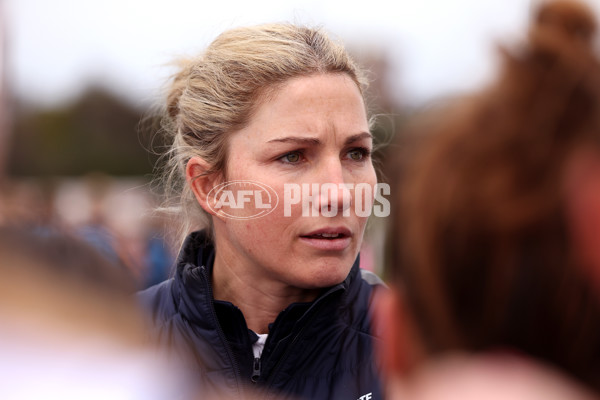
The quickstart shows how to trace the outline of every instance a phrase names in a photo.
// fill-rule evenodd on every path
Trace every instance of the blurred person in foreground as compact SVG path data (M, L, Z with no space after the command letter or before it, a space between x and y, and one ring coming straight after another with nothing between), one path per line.
M144 318L132 294L135 288L129 276L114 266L99 252L85 243L56 231L37 234L18 228L0 227L0 399L112 399L142 400L183 398L191 393L191 387L184 383L184 377L174 377L175 365L169 365L159 351L148 343Z
M535 15L526 44L503 51L503 69L497 81L487 90L456 104L425 123L417 150L396 182L403 186L393 203L396 211L390 238L392 294L381 297L378 310L378 328L384 332L380 355L386 374L389 399L585 399L600 394L600 287L593 277L599 275L600 218L600 66L594 51L596 21L587 5L571 1L543 2Z
M202 54L183 63L170 88L167 99L167 129L172 144L165 186L175 201L170 209L180 221L185 236L174 277L139 294L152 313L156 338L194 357L193 370L204 389L243 397L249 389L298 399L381 398L379 379L375 369L369 307L378 278L374 274L360 271L358 257L368 216L357 214L355 205L359 203L371 208L373 195L359 195L347 187L360 184L373 188L377 180L371 157L372 141L364 99L366 81L343 47L329 38L323 31L284 23L232 29L219 35ZM302 199L312 199L302 205L300 192L295 193L296 203L287 198L286 186L309 191ZM338 189L330 192L318 191L325 185ZM277 198L280 203L265 206L267 200Z

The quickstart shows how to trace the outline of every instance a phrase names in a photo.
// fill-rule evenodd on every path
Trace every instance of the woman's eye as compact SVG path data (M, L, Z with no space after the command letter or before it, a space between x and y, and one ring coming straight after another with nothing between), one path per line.
M296 163L300 161L300 154L297 152L291 152L289 153L284 155L279 159L285 163Z
M358 148L352 150L348 152L348 156L351 160L356 161L360 161L367 157L369 154L369 149Z
M359 150L354 150L350 152L349 155L351 159L357 161L362 159L363 155L363 153Z

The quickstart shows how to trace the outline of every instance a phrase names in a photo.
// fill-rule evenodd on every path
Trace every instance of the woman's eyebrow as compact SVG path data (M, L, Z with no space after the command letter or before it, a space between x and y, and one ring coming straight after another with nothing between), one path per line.
M348 137L345 142L345 145L349 145L353 143L367 138L370 139L374 138L370 132L363 132L358 134Z
M283 143L294 143L308 145L318 145L322 142L317 138L305 137L297 137L289 136L291 137L276 138L268 141L268 143L274 142Z
M300 137L291 136L285 137L272 139L267 142L272 144L272 142L279 143L292 143L308 145L318 145L322 143L318 138L306 137ZM345 141L345 145L348 145L366 138L372 139L372 134L368 132L362 132L355 135L349 136Z

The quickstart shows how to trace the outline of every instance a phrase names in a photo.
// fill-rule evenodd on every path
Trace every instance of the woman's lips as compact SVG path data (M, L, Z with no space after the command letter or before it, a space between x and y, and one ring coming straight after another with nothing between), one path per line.
M342 251L349 247L351 242L351 231L345 228L322 228L300 236L300 240L304 243L316 249L328 251Z
M300 239L303 243L320 250L333 251L340 251L344 250L350 246L351 241L351 237L342 237L334 239L322 239L318 238L301 236Z

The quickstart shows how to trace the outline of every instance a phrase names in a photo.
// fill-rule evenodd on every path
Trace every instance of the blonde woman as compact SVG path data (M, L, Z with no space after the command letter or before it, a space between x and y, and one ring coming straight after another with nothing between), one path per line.
M354 188L373 188L377 180L371 158L372 144L364 99L365 79L343 47L329 39L321 30L281 24L234 29L221 34L201 55L182 64L180 72L175 76L167 100L168 130L172 136L171 163L164 182L177 202L170 207L181 219L184 233L203 227L189 235L182 246L175 277L140 294L152 312L157 336L165 343L192 357L201 386L242 397L248 388L300 399L380 399L380 388L373 362L369 306L376 278L359 270L358 255L367 218L363 211L372 205L374 189L358 191Z

